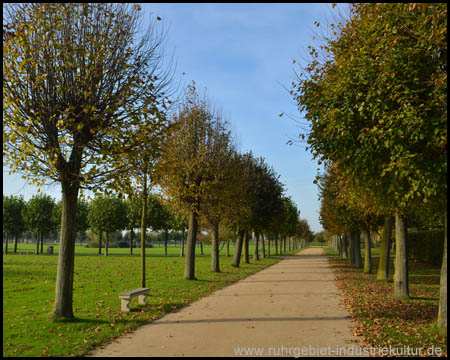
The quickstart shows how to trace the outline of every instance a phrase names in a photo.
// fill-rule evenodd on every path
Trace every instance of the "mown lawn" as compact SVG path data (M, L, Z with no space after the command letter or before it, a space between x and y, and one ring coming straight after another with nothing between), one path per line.
M138 305L136 297L129 306L134 310L129 313L121 313L118 293L140 287L140 257L132 257L76 256L75 263L74 290L74 310L77 321L68 323L49 320L48 316L53 306L56 276L57 256L17 255L3 255L3 356L79 356L87 354L91 349L139 326L159 318L167 313L275 263L281 259L268 258L235 268L231 266L231 258L221 257L221 273L211 273L210 268L210 257L196 257L196 280L192 281L183 279L184 265L184 258L176 257L147 257L147 286L151 288L151 296L147 298L149 305Z
M423 348L423 355L427 354L425 349L440 348L443 356L447 356L447 338L439 335L436 329L435 323L438 314L440 287L440 267L431 265L416 261L409 261L409 289L410 299L402 301L393 298L393 281L376 281L376 273L378 266L378 257L373 257L373 274L364 274L363 270L352 267L348 260L343 260L336 256L328 259L337 281L337 285L343 293L345 303L354 320L354 335L362 336L365 346L393 348L402 348L407 345L411 349ZM333 250L327 249L328 255L336 254ZM391 277L395 271L391 263Z
M87 254L98 255L98 248L87 248L86 246L77 244L75 247L75 254ZM29 244L22 243L18 243L17 252L34 253L36 248L36 244L28 243ZM160 246L156 243L153 248L146 248L146 255L164 255L165 251L164 246ZM114 255L120 254L125 255L130 255L130 248L109 248L108 250L109 254ZM171 245L168 246L168 255L180 255L182 249L178 246ZM46 254L48 246L53 246L55 255L57 255L59 251L59 244L48 243L44 243L44 254ZM207 256L211 255L211 246L206 244L203 247L203 254ZM221 255L225 256L227 248L225 244L221 244L219 247ZM141 248L133 248L133 255L141 255ZM12 243L10 243L8 249L10 255L13 251L14 247ZM270 251L272 255L275 254L275 247L272 242ZM235 246L231 243L230 244L229 250L232 255ZM201 250L200 246L196 246L196 254L201 255ZM253 254L253 245L250 245L250 254ZM104 247L102 247L102 255L104 255L105 251ZM266 253L268 250L267 241L266 243ZM5 245L3 243L3 253L5 249Z

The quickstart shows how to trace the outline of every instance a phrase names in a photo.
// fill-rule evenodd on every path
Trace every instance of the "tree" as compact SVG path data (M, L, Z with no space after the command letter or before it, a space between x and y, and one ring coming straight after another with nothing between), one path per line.
M299 213L297 207L290 197L284 197L282 198L284 210L284 215L283 228L282 232L285 237L290 237L296 235L296 227L298 219Z
M55 229L57 225L54 221L54 219L52 215L55 207L55 202L53 198L45 194L38 195L35 195L27 202L24 213L24 218L27 229L35 233L37 237L36 248L36 254L39 254L39 242L41 245L41 253L43 253L43 236L49 233Z
M300 240L300 247L306 247L306 244L311 241L312 236L312 232L310 228L309 224L306 219L301 219L299 216L296 226L295 236Z
M225 208L224 214L225 222L233 233L237 235L232 262L232 266L239 267L243 246L244 248L244 259L245 263L249 263L249 245L248 232L251 227L251 204L252 200L251 193L251 174L254 163L254 159L252 153L239 154L234 152L231 158L231 171L229 172L233 177L231 181L234 185L230 188L234 190L230 193L229 206Z
M14 253L18 252L17 251L17 244L19 235L25 230L25 223L23 215L26 204L22 196L13 196L15 195L7 196L3 196L3 232L7 233L5 252L6 254L8 251L8 236L14 236Z
M356 179L361 186L375 191L377 199L396 217L396 263L394 279L394 297L399 298L408 297L408 287L406 249L406 216L413 205L441 199L441 208L445 210L447 175L446 131L447 127L447 91L446 84L447 48L446 33L447 23L447 4L403 4L352 4L349 19L333 28L334 38L327 40L323 48L328 55L327 61L319 62L316 49L312 48L311 52L314 58L305 70L306 79L299 79L298 86L293 90L301 110L306 110L306 117L311 123L311 131L307 139L316 158L332 160L346 175L357 174ZM446 294L446 289L442 288L441 292ZM446 328L446 322L439 325Z
M185 243L184 245L185 237L185 233L187 226L188 228L188 223L186 217L182 214L184 213L175 211L174 216L174 223L173 225L175 230L180 231L182 232L180 256L184 258L184 251Z
M127 194L129 198L135 201L140 200L140 204L141 254L141 286L146 287L145 268L146 263L145 250L145 241L149 215L154 221L158 221L157 217L162 216L161 210L158 203L155 203L151 195L151 189L155 184L153 181L158 160L161 155L161 147L169 133L171 126L165 114L166 107L163 101L161 109L155 108L149 114L143 113L145 120L133 129L134 145L125 153L121 153L117 158L120 163L127 164L128 172L128 177L116 177L116 187ZM148 207L153 205L156 207L151 211ZM168 86L167 82L161 90ZM152 214L152 211L157 211L157 214ZM157 226L154 222L152 226Z
M99 233L104 232L106 233L105 252L105 256L108 256L109 238L110 233L125 229L127 225L126 220L127 220L126 207L125 203L117 197L102 196L98 196L90 202L88 213L88 220L91 227L95 229Z
M4 20L3 81L4 156L12 171L22 173L25 178L40 186L46 180L61 182L62 196L62 212L60 246L53 318L74 318L72 306L75 229L75 216L77 209L77 199L80 188L95 188L98 184L107 189L119 171L126 171L126 165L110 155L126 152L133 143L133 131L138 123L145 120L144 113L156 113L158 104L161 99L158 92L164 81L161 71L163 38L156 30L155 20L151 19L148 31L137 40L140 5L110 3L85 3L81 4L65 3L13 4L7 8Z
M161 200L157 199L158 211L155 206L152 212L155 216L155 220L153 222L154 225L152 226L153 230L164 230L164 245L165 255L169 254L168 253L168 240L169 230L174 227L174 213L168 204L163 204Z
M84 238L85 234L89 227L88 218L88 212L89 204L86 200L86 199L79 198L77 202L76 228L76 232L79 234L80 242ZM59 219L61 218L60 216Z
M214 180L214 168L212 164L213 158L211 154L212 132L215 123L219 120L209 101L205 97L201 98L197 93L194 82L188 86L185 98L178 111L173 117L173 131L163 146L162 155L158 165L158 183L169 198L176 203L178 208L182 208L189 219L189 227L187 241L185 269L184 277L191 280L195 278L195 247L198 228L198 218L202 201L206 193L210 192L210 187Z
M251 212L250 213L250 225L255 233L255 244L254 259L259 260L259 254L258 249L260 233L266 229L270 221L278 212L281 196L283 191L283 187L279 181L279 175L276 174L273 168L268 165L263 158L254 159L253 165L250 169L250 187L249 187Z
M230 192L233 192L234 181L235 177L231 174L232 168L234 149L231 137L231 133L228 129L228 123L224 121L221 114L217 112L216 121L212 124L210 136L210 151L209 151L211 171L210 186L203 199L202 213L207 221L212 231L211 252L211 271L220 273L219 254L219 228L227 207L232 205Z
M358 208L350 204L348 198L349 194L347 193L348 189L344 184L345 182L338 170L333 164L326 164L325 169L325 173L318 177L318 182L321 200L320 220L325 229L335 234L345 234L344 239L349 239L349 252L351 264L358 268L362 268L362 260L360 248L360 229L364 228L365 224L364 220Z

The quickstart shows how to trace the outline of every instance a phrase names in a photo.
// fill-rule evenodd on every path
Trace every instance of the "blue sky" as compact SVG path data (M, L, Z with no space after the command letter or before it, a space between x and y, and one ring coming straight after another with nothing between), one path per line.
M145 20L151 14L163 18L159 23L167 32L167 53L173 53L177 64L175 78L185 85L194 80L199 89L207 88L207 95L211 102L221 108L226 118L230 120L241 153L252 149L254 156L263 156L279 175L286 188L286 194L292 197L300 210L300 216L307 219L313 231L320 231L319 214L320 204L318 200L317 187L313 182L318 166L310 153L305 151L304 145L290 146L285 143L290 139L297 137L299 132L298 124L288 116L278 117L282 112L303 120L287 90L282 85L290 89L294 74L293 58L300 64L308 46L313 44L314 21L322 22L330 17L331 6L323 3L310 4L230 3L197 4L151 3L142 5ZM23 194L26 200L36 193L36 188L27 184L18 176L8 175L8 168L3 166L3 191L4 195ZM42 191L60 199L59 183L49 187L44 187Z

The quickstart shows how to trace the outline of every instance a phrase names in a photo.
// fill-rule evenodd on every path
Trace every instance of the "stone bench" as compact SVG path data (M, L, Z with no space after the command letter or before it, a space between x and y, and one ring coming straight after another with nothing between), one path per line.
M146 302L145 299L148 294L150 290L150 288L139 288L125 292L123 292L119 294L119 298L121 299L121 311L127 312L131 311L128 305L130 302L132 298L137 296L139 297L138 302L139 300L139 304L144 304L145 306Z

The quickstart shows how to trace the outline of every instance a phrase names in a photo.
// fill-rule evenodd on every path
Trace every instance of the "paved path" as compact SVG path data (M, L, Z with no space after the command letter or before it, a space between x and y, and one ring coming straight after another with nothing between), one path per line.
M276 264L197 301L148 325L144 325L131 334L124 335L113 342L94 351L90 356L138 356L142 357L157 356L238 356L239 350L258 351L267 356L288 355L292 356L319 355L318 351L324 351L323 355L329 356L344 355L342 348L340 354L336 352L337 347L359 349L357 337L351 335L351 319L345 307L341 304L333 274L321 248L309 248L294 256L288 257ZM253 351L253 356L259 354Z

